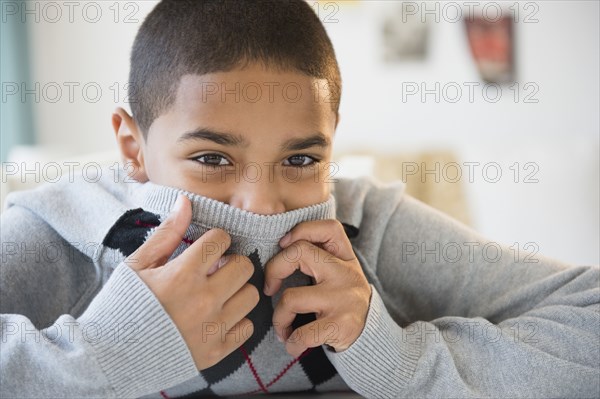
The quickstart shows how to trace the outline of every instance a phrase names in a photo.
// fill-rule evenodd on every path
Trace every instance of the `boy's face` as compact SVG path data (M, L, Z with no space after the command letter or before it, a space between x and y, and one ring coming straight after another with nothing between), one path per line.
M182 76L174 105L153 122L145 140L127 113L120 108L113 116L113 123L123 157L135 165L135 179L179 188L221 201L236 207L259 214L275 214L326 201L329 195L329 169L333 138L338 119L331 108L325 82L299 73L270 71L253 64L244 69L200 75Z

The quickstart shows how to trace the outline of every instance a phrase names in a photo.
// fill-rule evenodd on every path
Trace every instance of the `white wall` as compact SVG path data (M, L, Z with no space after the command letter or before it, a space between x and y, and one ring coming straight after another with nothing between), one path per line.
M48 96L43 96L36 109L36 124L38 141L41 145L58 146L57 150L66 155L88 151L104 150L114 148L114 135L111 125L111 112L118 106L123 106L126 99L126 85L128 78L130 49L137 31L144 17L156 3L152 1L121 2L115 24L116 8L112 8L116 2L94 1L75 2L80 6L73 8L73 23L69 22L69 7L63 2L56 2L63 16L53 24L54 14L49 7L44 13L44 2L37 2L40 18L39 23L29 23L33 18L28 16L28 24L31 30L32 44L31 60L33 80L40 82L42 95L44 85L48 85ZM49 91L53 82L62 87L62 96L58 102L44 101L45 97L53 98L55 91ZM69 82L80 84L74 89L73 102L69 97ZM102 94L96 99L95 87L100 87ZM96 18L96 5L101 12ZM89 85L86 93L84 86Z
M473 184L462 178L473 212L474 227L492 239L507 243L536 243L541 253L575 263L599 263L599 108L599 4L595 1L556 1L538 2L537 23L516 25L516 56L518 85L523 95L526 82L538 85L537 103L514 102L513 92L505 85L499 102L490 104L477 89L473 103L468 102L465 82L478 82L478 75L469 53L462 23L431 23L429 57L425 61L386 65L381 62L381 19L396 2L368 0L354 5L342 5L335 16L338 22L326 24L336 49L343 76L342 118L336 136L337 150L345 151L370 147L374 150L392 152L439 148L453 148L463 162L498 163L504 173L499 183L488 183L477 168ZM34 110L39 144L54 147L61 156L114 148L110 114L124 100L130 48L139 23L124 23L124 17L130 13L140 21L156 2L136 2L122 3L117 24L111 2L97 2L103 10L98 23L89 23L82 16L82 7L75 9L73 24L68 22L67 8L62 6L62 19L53 24L45 20L42 9L40 23L31 23L33 79L43 85L54 82L63 87L63 96L56 104L42 99ZM443 99L438 103L429 95L424 103L418 95L402 100L402 89L405 82L425 83L429 88L454 82L465 89L462 100L453 104ZM103 92L97 104L87 101L80 89L89 82L97 83ZM538 183L523 184L523 165L529 161L540 167L536 175ZM80 82L71 104L65 82ZM511 165L521 163L521 182L514 184ZM87 8L87 19L94 19L94 8ZM120 97L116 103L113 97L118 86Z
M516 45L517 79L522 94L532 92L523 90L529 81L538 86L537 103L514 102L514 91L505 86L499 101L492 104L476 89L473 103L469 102L465 82L478 81L476 68L470 57L463 24L440 21L431 25L430 56L425 62L391 66L381 63L380 32L378 23L396 2L370 1L362 6L342 8L336 24L327 24L343 71L344 89L337 143L339 149L359 149L366 144L381 150L415 149L446 146L456 150L463 162L498 163L504 173L499 183L488 183L478 168L472 184L463 174L463 180L472 208L475 227L490 238L511 244L518 241L521 248L528 242L536 243L541 253L577 263L599 263L599 168L598 164L599 136L599 2L556 1L538 2L537 23L521 23L516 26ZM403 82L425 83L428 89L454 82L465 88L462 100L452 104L441 97L438 104L431 94L422 102L420 96L402 98ZM523 184L524 177L536 167L522 168L529 161L539 166L538 183ZM508 168L516 162L522 165L518 183L514 183L514 172ZM433 23L433 16L426 16Z

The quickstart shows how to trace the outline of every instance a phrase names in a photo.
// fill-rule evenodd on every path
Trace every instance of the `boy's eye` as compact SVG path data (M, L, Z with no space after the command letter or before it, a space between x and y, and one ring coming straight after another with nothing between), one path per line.
M286 159L287 165L284 161L285 166L301 167L308 166L316 162L316 160L312 157L305 155L295 155Z
M206 154L194 158L194 161L195 160L203 164L213 166L222 166L229 165L229 161L224 157L222 155L216 154Z

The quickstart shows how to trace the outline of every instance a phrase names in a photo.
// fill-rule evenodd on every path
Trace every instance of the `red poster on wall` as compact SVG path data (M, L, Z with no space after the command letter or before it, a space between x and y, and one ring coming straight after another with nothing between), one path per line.
M482 17L474 17L465 19L469 43L472 54L481 76L484 81L492 83L508 83L514 81L514 64L513 25L512 16L503 16L495 20Z

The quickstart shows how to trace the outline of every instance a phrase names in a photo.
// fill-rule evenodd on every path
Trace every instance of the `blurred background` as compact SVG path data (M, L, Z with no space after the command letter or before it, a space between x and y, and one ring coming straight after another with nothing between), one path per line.
M309 1L331 36L342 72L343 92L335 146L336 176L372 175L384 181L401 180L406 181L408 192L475 229L496 242L578 264L600 264L599 89L599 1L416 2L366 1ZM156 1L2 1L0 72L2 84L1 121L2 199L11 191L53 180L57 173L44 165L66 166L68 161L84 160L104 163L118 159L110 118L117 105L129 109L126 97L130 50L136 31Z

